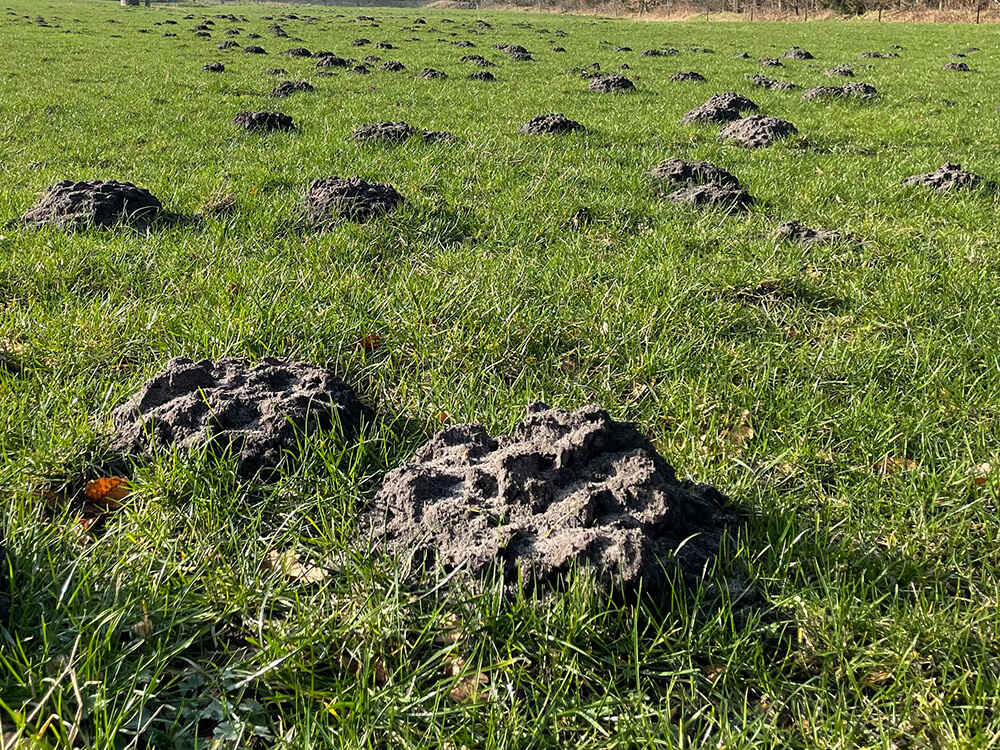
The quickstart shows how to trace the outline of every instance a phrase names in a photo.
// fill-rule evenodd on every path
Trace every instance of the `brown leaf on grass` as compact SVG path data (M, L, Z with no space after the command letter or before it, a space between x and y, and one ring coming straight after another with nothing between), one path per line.
M103 505L105 510L116 509L121 506L120 501L126 498L131 492L126 478L118 476L110 476L88 481L85 487L85 495L89 503L99 507Z
M875 473L884 476L888 476L900 472L912 471L918 468L917 463L912 459L905 457L895 457L887 455L875 464L874 469Z
M972 478L973 482L976 486L982 486L986 484L989 476L993 470L993 465L989 462L984 462L972 468L969 473Z
M148 614L146 603L142 601L142 606L143 614L142 619L135 623L130 629L133 633L144 641L150 641L154 632L153 624Z
M376 333L371 333L358 340L357 347L367 354L370 354L382 346L382 340L380 335Z
M328 577L329 572L326 568L309 563L303 563L298 553L292 550L281 552L277 550L270 550L263 564L265 570L277 570L281 572L291 581L309 584L321 582Z
M893 674L883 671L875 671L865 676L865 682L868 686L875 687L887 684L893 680Z
M477 702L482 699L484 691L489 684L489 679L487 675L481 672L461 679L449 692L449 696L454 703L463 704Z

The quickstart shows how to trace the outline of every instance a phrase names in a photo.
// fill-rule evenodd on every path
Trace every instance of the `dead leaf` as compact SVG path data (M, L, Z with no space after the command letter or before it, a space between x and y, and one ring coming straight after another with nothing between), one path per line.
M893 678L893 674L883 671L876 671L869 674L865 679L866 684L873 687L880 686L889 683Z
M357 348L361 349L367 354L372 353L382 345L382 340L379 334L375 333L371 333L358 340L357 344Z
M969 473L973 480L973 483L977 486L982 486L986 484L989 476L993 470L993 465L989 462L985 462L970 469Z
M480 672L474 675L471 675L460 680L449 692L449 697L455 702L461 704L465 704L479 701L485 688L489 685L489 677L484 673Z
M905 457L898 457L886 456L877 463L874 468L875 473L884 476L888 476L900 472L912 471L917 469L917 463L912 459Z
M112 476L89 481L85 487L85 494L88 501L98 506L102 504L108 506L106 510L120 507L120 501L127 497L131 492L126 478L118 476Z
M265 559L264 564L265 570L279 570L290 580L307 584L317 583L322 581L328 577L329 571L325 568L316 565L303 563L298 553L292 550L281 552L277 550L271 550Z
M152 637L154 630L152 622L148 615L146 603L142 602L143 618L133 625L130 630L145 641L149 641Z

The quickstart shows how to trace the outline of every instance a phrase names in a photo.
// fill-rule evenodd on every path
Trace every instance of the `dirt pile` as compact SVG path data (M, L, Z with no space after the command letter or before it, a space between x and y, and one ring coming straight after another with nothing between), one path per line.
M825 70L825 74L829 77L833 77L837 76L844 77L854 77L855 73L851 67L845 65L841 65Z
M807 60L815 59L814 57L809 51L797 46L793 46L784 53L783 57L788 59Z
M287 49L283 54L291 58L312 58L312 53L307 48L300 47L296 48Z
M112 449L126 455L148 455L159 451L186 450L207 446L211 452L234 456L240 477L267 476L280 466L287 451L296 449L304 433L331 430L337 422L347 438L357 433L362 423L371 420L371 410L360 402L352 391L330 370L310 364L266 358L254 366L243 358L195 362L187 358L176 358L112 413Z
M442 131L419 130L405 122L384 122L365 125L353 131L352 136L355 141L380 142L394 144L401 143L414 136L418 136L426 142L444 142L457 140L453 134Z
M431 68L424 68L417 78L432 80L435 79L443 79L447 78L447 74L443 71Z
M209 72L213 72L220 73L225 71L225 68L223 64L218 62L213 62L203 66L201 71Z
M571 120L561 113L551 113L533 117L519 129L521 133L536 135L563 134L578 131L585 131L585 127L581 123Z
M953 63L948 63L943 66L942 70L954 71L963 72L971 72L971 68L966 63L962 62L951 62Z
M745 111L759 111L758 105L752 101L734 92L727 92L719 94L715 94L704 103L686 113L681 120L682 124L698 124L731 122L740 118Z
M690 82L703 83L708 80L701 74L694 71L679 71L671 76L668 80L671 82Z
M802 101L813 101L834 98L853 98L867 100L876 98L878 93L874 86L861 82L849 82L840 87L832 86L820 86L811 88L805 91L802 97Z
M762 75L756 74L747 76L755 86L769 90L782 91L800 89L799 85L794 83L772 79Z
M761 148L770 146L776 141L789 135L796 134L797 130L793 124L775 117L760 115L752 115L743 119L732 122L720 131L720 141L729 142L747 148Z
M711 162L705 161L687 161L674 158L660 164L651 171L651 176L658 180L664 181L673 186L692 186L712 183L724 186L737 188L741 187L739 180L729 172Z
M486 81L488 82L497 80L496 78L491 72L487 71L477 71L466 76L469 80Z
M966 190L981 187L995 187L995 184L974 173L963 170L960 164L954 163L945 163L933 173L913 175L902 180L902 185L928 187L942 192Z
M593 92L602 93L614 93L635 91L635 84L629 79L620 75L613 74L611 75L604 75L591 79L588 85L588 90Z
M749 208L755 201L743 188L711 183L683 187L666 196L668 201L697 208L712 207L720 207L725 208L730 212L740 211Z
M50 225L65 229L77 229L91 226L110 227L121 224L144 228L159 216L162 209L160 201L148 191L128 182L94 180L88 181L63 180L48 187L40 198L21 218L24 223L37 226Z
M265 132L288 131L294 130L295 126L291 117L282 113L272 112L240 112L233 119L234 124L246 130L254 132Z
M850 238L849 236L837 231L821 229L819 230L813 229L797 221L780 224L774 234L774 239L792 242L804 246L812 246L838 243Z
M358 176L346 178L334 176L313 180L308 189L305 204L306 214L315 221L325 222L339 218L357 222L364 222L395 210L406 200L391 185L370 183Z
M387 72L401 72L406 70L405 65L398 61L387 61L379 66L379 70Z
M686 579L696 580L735 519L722 508L725 498L711 487L677 479L674 471L633 425L613 420L603 409L592 405L571 413L535 403L509 436L491 437L482 425L470 424L444 429L417 451L412 461L388 474L362 524L378 551L396 556L415 569L465 570L474 577L500 574L509 586L517 585L520 574L527 585L556 586L575 565L589 568L604 585L657 589L668 583L671 572L678 568Z
M274 98L285 98L299 92L312 92L316 90L311 84L305 81L284 81L275 86L270 95Z

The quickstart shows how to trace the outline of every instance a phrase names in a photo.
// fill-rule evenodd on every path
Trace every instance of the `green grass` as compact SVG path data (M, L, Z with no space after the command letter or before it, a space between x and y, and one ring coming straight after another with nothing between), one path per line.
M0 723L24 747L618 747L989 747L1000 736L997 492L1000 455L1000 262L994 193L941 195L900 187L900 178L951 162L1000 180L995 30L989 27L860 24L643 24L586 17L420 11L435 31L400 32L419 12L374 8L382 28L365 28L353 8L293 8L323 21L282 24L308 48L403 60L410 72L314 78L314 63L277 54L300 43L272 38L262 17L288 10L261 6L121 10L114 2L8 3L19 15L2 15L3 86L0 90L0 208L15 220L48 184L64 178L125 178L150 189L169 209L191 217L223 195L236 198L234 213L152 232L27 230L14 221L0 231L0 347L22 370L0 375L0 496L12 576L10 629L0 628ZM399 464L440 424L479 420L494 432L509 429L533 399L572 409L592 400L639 424L681 474L717 485L750 519L746 537L730 544L699 590L631 605L595 595L583 575L551 598L516 600L468 587L399 580L392 564L357 546L355 518L387 469ZM170 457L133 466L135 492L96 534L82 531L73 506L43 491L98 476L108 411L175 356L279 355L331 365L400 430L375 430L356 445L314 440L276 485L238 485L229 466L200 457ZM298 209L309 180L339 173L393 183L410 202L390 218L320 233L301 229ZM670 156L711 159L738 176L760 203L742 218L695 211L662 201L647 171ZM681 115L716 91L737 90L798 127L801 138L754 153L718 143L715 129L680 126ZM797 93L762 92L743 79L758 66L730 55L777 56L797 43L818 57L763 73L809 86L829 82L822 70L845 61L883 94L875 105L803 103ZM189 19L172 28L152 23L191 12L247 15L269 56L217 51L225 21L208 41L193 37ZM396 119L458 134L460 145L364 146L347 138L359 124ZM855 233L863 244L801 249L769 238L778 223L793 219ZM629 62L636 95L594 96L567 68L599 61L607 71ZM234 130L230 119L241 109L282 109L301 125L298 133L258 138ZM591 130L565 138L519 136L518 125L543 112L563 112ZM266 564L273 550L329 567L330 575L312 584ZM313 81L318 92L272 101L270 66ZM497 60L495 85L464 80L468 52ZM497 41L524 44L538 60L517 64L489 47ZM750 580L757 601L734 602L718 593L731 580ZM971 45L971 75L940 70L950 53ZM450 694L481 672L489 684L465 703ZM904 45L899 60L856 60L859 51ZM667 83L671 73L691 68L709 77L706 85ZM350 47L357 36L397 43L398 51ZM641 58L640 50L668 44L683 51L675 58ZM434 40L452 30L478 47L464 50ZM446 82L414 79L425 65L448 71ZM588 227L566 226L582 206L596 217ZM496 28L478 36L465 28L480 16ZM20 15L43 15L60 28L30 25ZM221 76L199 70L213 59L227 64ZM382 341L372 353L357 344L372 333ZM751 441L724 439L749 424Z

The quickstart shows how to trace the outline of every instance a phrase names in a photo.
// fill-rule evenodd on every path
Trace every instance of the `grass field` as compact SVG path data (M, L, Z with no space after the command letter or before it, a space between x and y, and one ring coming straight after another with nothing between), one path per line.
M0 235L0 505L9 554L11 618L0 632L0 726L11 747L887 748L994 747L1000 736L997 489L1000 457L1000 266L996 192L943 193L900 186L900 179L951 162L1000 181L1000 65L993 27L858 24L645 24L571 16L259 6L120 8L112 2L10 0L0 28L4 62L0 92ZM535 598L400 579L392 564L356 544L356 516L385 474L442 425L475 420L503 433L537 400L572 409L594 401L641 426L680 475L715 484L750 521L698 589L636 604L596 594L583 575L560 594ZM133 465L131 497L99 530L85 531L62 490L101 475L107 413L174 356L278 356L330 365L398 429L375 430L355 444L316 440L275 484L239 484L223 462L180 456ZM17 221L47 185L62 179L130 179L191 220L146 233L25 228ZM302 228L299 205L313 177L356 174L395 186L409 202L389 217L321 232ZM759 203L742 217L666 203L647 173L671 156L712 160L737 175ZM736 90L798 127L799 137L756 152L718 143L717 127L681 126L680 116L715 93ZM744 75L757 72L809 86L831 83L823 69L847 62L882 94L876 103L817 103L752 87ZM292 45L403 61L408 72L316 77L315 61L281 56ZM459 143L377 147L350 140L354 127L387 119L457 134ZM807 248L773 240L775 226L791 219L851 232L862 242ZM609 72L627 61L636 94L596 95L568 68L596 62ZM231 117L256 108L293 115L300 131L261 137L236 130ZM563 137L520 136L519 125L544 112L563 112L590 132ZM260 33L267 57L215 49L229 25ZM270 100L274 65L315 84L317 92ZM302 43L272 37L262 17L293 12L322 21L280 21ZM817 57L761 71L756 58L777 56L796 43ZM469 52L495 60L495 84L467 80ZM210 40L190 32L204 15L245 14L249 22L218 21ZM511 62L493 43L522 43L536 61ZM719 594L731 580L748 581L752 595L740 602ZM858 60L860 51L902 45L899 59ZM968 45L971 74L940 69ZM668 83L678 69L702 72L708 84ZM350 46L361 36L396 44L390 52ZM676 57L642 58L641 50L668 45L682 50ZM446 70L448 80L417 80L423 66ZM315 577L274 559L324 566ZM401 30L420 14L429 22L417 33ZM378 17L380 29L354 21L359 12ZM222 75L200 71L215 59L227 65ZM494 30L473 34L475 18L486 18Z

